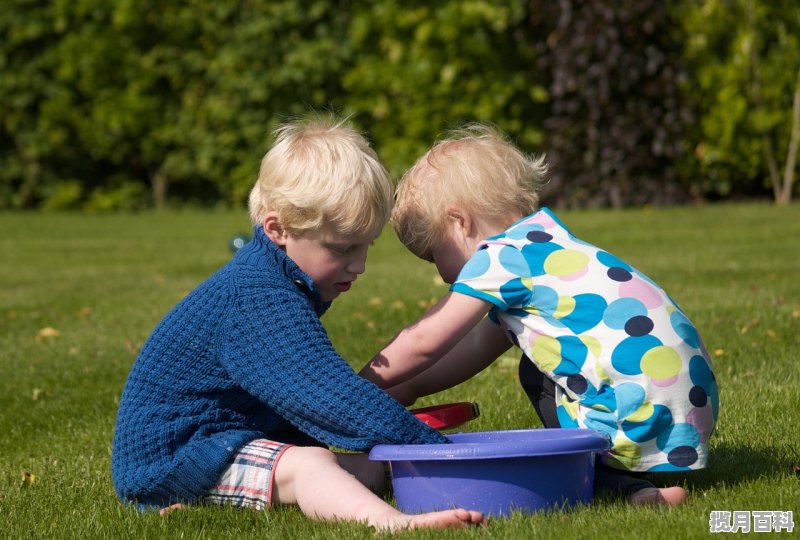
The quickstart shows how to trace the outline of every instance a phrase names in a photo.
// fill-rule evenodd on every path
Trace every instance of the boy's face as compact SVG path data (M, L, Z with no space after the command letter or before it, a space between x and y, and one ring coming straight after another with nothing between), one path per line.
M365 271L365 267L368 249L376 237L372 236L339 236L319 231L312 231L299 236L286 234L282 245L289 257L307 274L311 277L321 296L323 301L332 301L340 294L349 290L356 278Z

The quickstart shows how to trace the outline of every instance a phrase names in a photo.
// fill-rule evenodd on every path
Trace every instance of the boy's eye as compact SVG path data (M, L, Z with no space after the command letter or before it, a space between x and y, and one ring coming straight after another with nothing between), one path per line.
M330 251L338 255L347 255L365 246L363 244L336 245L330 244L326 246ZM374 245L374 241L372 241L366 246L370 247Z
M337 254L342 255L347 254L352 248L352 246L338 245L332 245L328 247L331 251Z

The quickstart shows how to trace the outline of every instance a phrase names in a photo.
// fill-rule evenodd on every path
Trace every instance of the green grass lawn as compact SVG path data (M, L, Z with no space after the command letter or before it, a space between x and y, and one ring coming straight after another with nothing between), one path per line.
M229 238L250 228L242 213L195 212L109 216L0 214L0 538L374 538L371 529L357 524L322 524L308 520L295 508L278 508L262 513L224 508L195 508L166 517L139 515L116 500L109 475L110 450L117 403L130 365L155 324L183 295L230 258ZM711 510L792 510L799 522L800 480L795 468L800 461L800 208L749 204L649 210L566 212L560 215L573 232L623 258L663 285L699 328L712 355L720 389L721 411L708 469L665 480L685 484L692 496L685 506L671 510L630 508L619 501L599 498L585 508L492 520L484 530L410 532L400 536L427 538L694 538L708 535ZM412 258L388 230L371 250L367 273L322 318L338 350L359 368L393 333L422 313L426 304L446 291L433 266ZM516 379L516 358L508 355L465 384L417 403L423 405L458 400L479 401L483 415L465 428L470 430L511 429L540 425Z

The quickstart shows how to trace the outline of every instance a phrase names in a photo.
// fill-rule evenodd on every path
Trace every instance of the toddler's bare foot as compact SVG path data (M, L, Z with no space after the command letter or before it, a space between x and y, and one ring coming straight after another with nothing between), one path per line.
M168 507L162 508L159 512L160 516L164 516L173 511L183 509L184 507L183 505L179 503L174 503L176 504L173 504Z
M471 526L485 525L487 521L481 512L462 509L449 510L412 515L401 514L399 518L397 516L381 524L374 524L376 529L389 531L406 530L425 528L465 528Z
M664 488L645 488L637 491L629 497L629 502L633 505L658 505L677 506L683 504L689 495L684 488L677 486Z

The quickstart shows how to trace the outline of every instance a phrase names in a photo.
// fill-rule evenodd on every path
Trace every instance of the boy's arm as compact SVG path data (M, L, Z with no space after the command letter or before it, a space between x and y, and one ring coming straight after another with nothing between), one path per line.
M383 388L390 388L408 380L431 367L467 336L484 317L492 307L490 303L477 298L457 293L449 292L419 320L400 331L361 371L360 375Z
M414 403L418 398L436 393L460 384L486 368L497 358L510 348L511 343L500 326L485 317L468 335L431 367L408 380L384 390L401 403L408 406Z
M239 294L220 331L220 360L227 376L276 414L316 440L344 449L363 451L377 444L412 444L443 443L447 440L438 432L418 420L400 404L374 385L358 376L351 367L335 350L318 316L303 293L264 287L252 287Z

